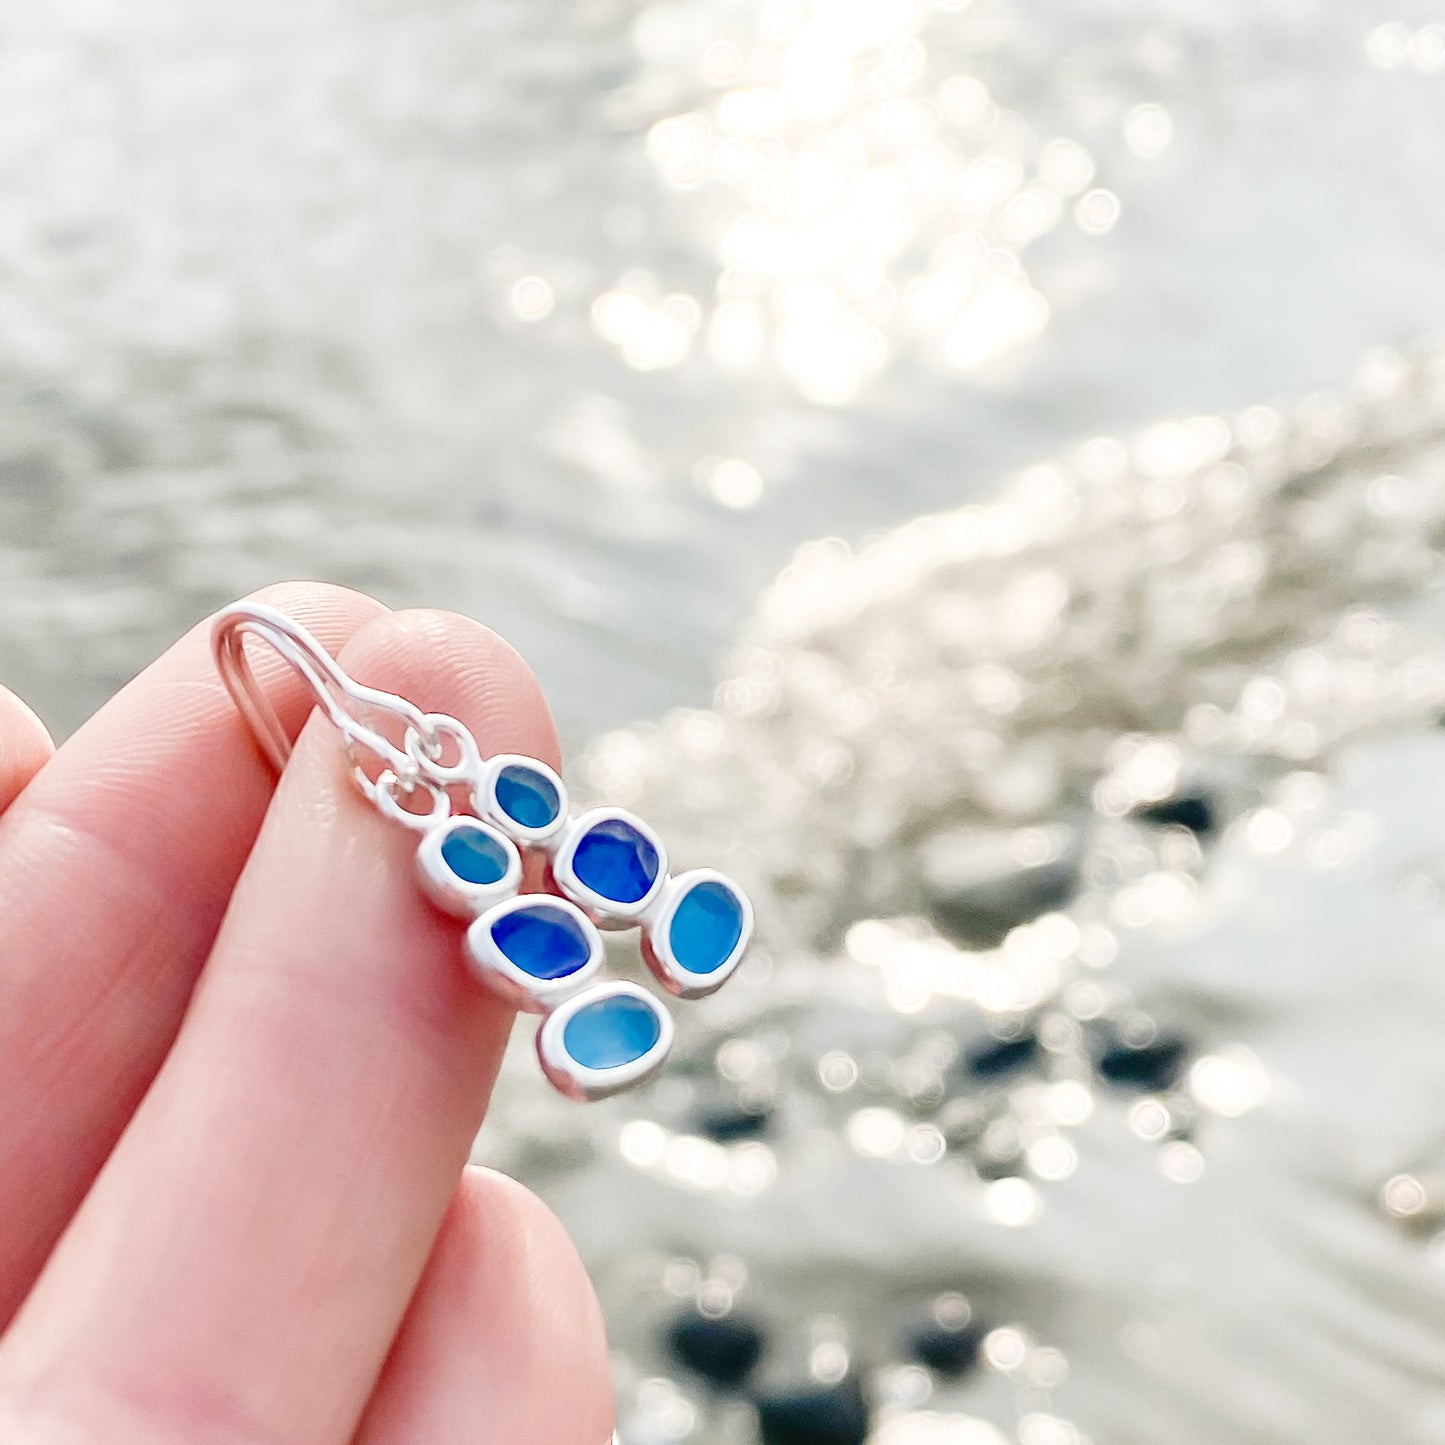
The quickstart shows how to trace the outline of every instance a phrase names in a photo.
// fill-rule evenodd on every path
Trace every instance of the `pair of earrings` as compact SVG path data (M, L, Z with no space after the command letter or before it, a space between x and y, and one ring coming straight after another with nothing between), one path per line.
M342 736L358 787L385 815L421 833L415 862L421 887L441 909L468 922L463 956L476 978L513 1006L544 1016L536 1037L542 1071L557 1089L575 1099L600 1099L653 1075L668 1055L675 1034L671 1016L652 993L632 982L603 979L604 950L600 930L641 929L641 955L660 984L677 998L700 998L721 988L743 959L754 923L750 901L734 882L710 868L670 875L663 843L646 823L620 808L596 808L571 817L565 784L549 766L534 758L506 753L484 760L469 729L450 715L425 713L403 698L355 683L307 630L275 608L247 601L220 612L212 634L217 664L237 705L278 769L289 754L289 739L245 660L244 637L258 635L297 670ZM525 853L544 857L548 892L522 893ZM382 721L405 734L399 747L376 724Z

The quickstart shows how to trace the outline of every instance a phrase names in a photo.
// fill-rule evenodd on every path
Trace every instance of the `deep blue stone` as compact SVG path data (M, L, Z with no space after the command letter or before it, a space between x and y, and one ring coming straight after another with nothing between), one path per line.
M583 1006L567 1021L563 1033L563 1044L569 1056L584 1067L602 1070L623 1066L641 1058L657 1043L661 1035L661 1022L656 1005L630 994L605 996Z
M554 822L559 814L561 803L557 788L547 777L535 769L518 764L511 764L501 770L495 783L495 795L499 807L516 822L528 828L543 828Z
M591 955L591 941L586 926L571 914L555 904L535 903L505 914L491 925L491 934L502 953L522 971L539 980L555 980L575 972L587 963Z
M508 851L499 840L482 828L474 827L459 827L450 832L441 844L441 855L447 866L459 879L471 884L484 885L496 883L506 875L509 860Z
M655 846L631 824L621 819L605 819L587 830L578 843L572 856L572 867L579 880L602 897L624 904L636 903L647 895L660 872L661 860Z
M742 934L743 916L739 900L731 888L715 880L706 880L691 887L674 909L668 931L669 943L674 956L683 967L695 974L708 974L720 968L732 954Z

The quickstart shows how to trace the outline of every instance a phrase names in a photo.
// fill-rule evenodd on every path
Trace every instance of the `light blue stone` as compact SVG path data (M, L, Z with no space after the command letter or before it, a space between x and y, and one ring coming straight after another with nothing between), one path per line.
M451 872L464 882L475 885L487 885L499 882L506 874L510 861L510 854L502 842L484 828L465 825L452 830L441 843L441 856Z
M536 903L507 912L491 925L491 934L499 950L521 971L539 980L556 980L576 972L587 964L592 954L591 926L555 904Z
M495 795L498 806L513 820L526 828L546 828L557 819L562 805L558 790L551 780L538 770L519 764L511 764L500 770L495 785Z
M716 880L705 880L691 887L674 909L668 929L668 941L673 955L681 966L694 974L708 974L723 966L736 948L743 931L743 912L740 900L732 888Z
M583 1006L567 1021L563 1033L563 1045L569 1056L584 1067L600 1070L617 1068L640 1059L657 1044L662 1032L662 1024L657 1005L631 994L605 996Z
M582 883L604 898L623 904L636 903L648 894L661 871L661 860L655 846L633 825L623 819L606 819L589 828L577 844L572 856L572 869Z

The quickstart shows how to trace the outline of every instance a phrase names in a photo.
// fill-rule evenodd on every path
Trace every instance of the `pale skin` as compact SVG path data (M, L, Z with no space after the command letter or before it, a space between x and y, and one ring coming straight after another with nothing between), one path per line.
M0 688L0 1440L23 1445L606 1445L614 1424L605 1339L593 1290L561 1225L522 1185L467 1164L512 1019L463 969L460 924L429 906L412 878L413 834L376 814L349 782L333 730L313 716L279 783L255 747L213 668L203 623L131 683L56 752L35 715ZM437 611L390 612L362 595L318 584L289 584L258 594L308 626L355 677L464 720L487 753L514 751L560 763L551 717L530 669L499 637L473 621ZM309 709L299 680L255 649L257 670L293 734Z

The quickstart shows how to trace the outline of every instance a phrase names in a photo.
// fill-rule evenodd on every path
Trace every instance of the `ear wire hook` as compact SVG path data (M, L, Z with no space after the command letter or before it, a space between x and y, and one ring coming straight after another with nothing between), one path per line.
M356 714L369 711L392 719L415 732L425 756L439 758L443 741L433 722L416 706L397 695L360 684L350 677L306 629L277 609L261 602L247 601L228 606L217 615L212 632L212 649L216 665L236 706L250 726L263 752L279 773L284 768L292 749L291 738L251 667L245 653L245 636L250 633L265 642L303 678L314 698L343 736L363 791L374 798L377 788L390 794L432 784L422 777L416 760ZM370 780L362 769L357 755L361 749L376 756L393 779Z

